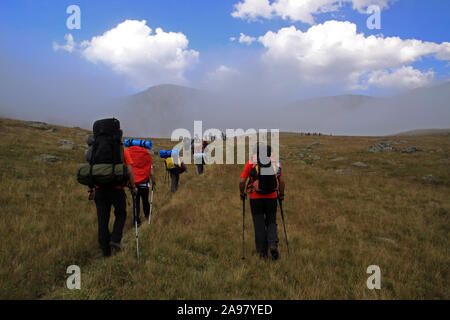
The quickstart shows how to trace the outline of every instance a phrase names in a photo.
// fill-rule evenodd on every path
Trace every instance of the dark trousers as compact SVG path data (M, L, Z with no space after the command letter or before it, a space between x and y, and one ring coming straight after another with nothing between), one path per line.
M125 191L120 189L104 189L100 188L95 191L95 201L97 209L98 225L98 241L105 255L110 255L110 248L109 243L112 241L117 243L121 242L123 230L126 218L126 204ZM112 233L110 233L109 228L110 213L112 205L114 208L115 219Z
M199 175L202 174L203 174L204 169L204 165L203 163L201 164L197 164L196 167L197 165L197 170Z
M149 187L138 187L138 190L136 198L136 214L138 223L140 223L140 202L142 199L142 204L145 218L148 218L150 210L149 197Z
M267 255L268 249L270 247L278 247L278 243L279 241L277 231L276 215L277 207L277 198L271 199L250 199L250 204L254 226L256 250L261 254Z
M170 171L171 183L171 192L173 193L177 191L179 182L180 174L175 172Z

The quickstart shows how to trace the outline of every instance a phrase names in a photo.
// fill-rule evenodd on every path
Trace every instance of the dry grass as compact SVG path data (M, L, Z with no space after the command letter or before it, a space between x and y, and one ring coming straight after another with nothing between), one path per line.
M83 161L85 136L80 135L81 129L58 127L55 133L25 127L21 121L2 119L0 123L0 203L3 210L0 225L0 298L51 299L449 299L449 196L450 178L449 161L450 137L401 137L406 143L398 147L417 146L426 151L410 154L396 152L376 154L366 152L368 146L382 139L373 137L301 137L294 134L282 134L280 151L287 185L286 189L285 214L291 254L288 258L280 217L278 215L281 260L276 262L259 260L254 254L253 229L248 205L246 224L246 261L241 261L241 231L242 211L237 185L242 165L209 165L204 176L198 176L192 164L181 178L179 191L174 197L169 193L161 161L155 157L158 184L154 199L152 225L143 224L139 230L141 259L136 262L134 233L130 205L123 243L127 250L108 259L102 258L97 243L95 203L87 201L86 189L75 181L76 166ZM82 290L71 291L65 288L66 268L72 264L80 265L82 274ZM368 291L366 267L373 264L380 265L382 290ZM59 156L62 161L50 163L34 160L35 156L44 153ZM73 150L60 149L58 139L71 139L77 144ZM305 153L300 149L318 140L325 144ZM155 140L155 149L167 148L172 145L166 140ZM369 168L357 168L349 165L357 160L368 164ZM353 169L353 174L337 174L334 169ZM426 174L433 174L434 180L421 179ZM339 157L346 157L341 161L330 161Z

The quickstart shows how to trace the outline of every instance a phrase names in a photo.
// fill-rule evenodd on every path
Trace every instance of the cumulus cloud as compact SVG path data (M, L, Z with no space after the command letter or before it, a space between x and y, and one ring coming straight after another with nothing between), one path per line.
M239 43L243 43L249 45L253 43L253 42L257 40L255 37L248 36L242 33L240 33Z
M404 66L391 71L389 70L380 70L372 72L369 75L367 82L369 85L373 85L377 87L384 88L396 88L401 89L406 88L411 89L425 86L431 83L434 77L434 72L431 70L424 72L422 72L410 66Z
M270 31L257 39L266 49L262 57L262 61L267 67L275 72L294 75L295 80L305 83L315 84L338 83L349 89L359 85L363 76L372 73L370 78L372 84L391 83L390 79L409 75L417 78L412 83L430 80L433 74L427 73L419 75L420 71L409 68L404 68L388 73L382 70L404 67L413 63L428 55L434 55L437 59L448 60L449 42L440 44L411 39L403 40L398 37L366 36L362 33L357 33L357 26L351 22L328 21L323 24L312 26L305 32L298 30L293 26L281 29L277 32ZM403 81L399 83L411 85L411 83Z
M53 42L53 50L56 51L61 50L69 52L73 52L75 48L76 44L72 35L73 34L67 34L63 37L66 41L67 42L63 45L59 45L57 42Z
M378 5L382 9L388 8L389 4L397 0L309 0L276 0L271 3L267 0L245 0L234 5L233 17L251 21L260 18L270 19L276 17L280 17L283 19L289 19L293 21L299 21L313 25L315 23L314 16L321 13L338 11L345 3L351 3L354 10L357 10L362 13L366 11L367 7L371 5Z
M159 28L154 31L146 25L146 21L126 20L102 35L94 37L90 40L82 43L82 54L85 58L94 63L104 63L115 71L128 77L135 87L142 89L152 85L166 82L185 83L184 72L198 62L199 55L197 51L188 49L189 40L182 32L166 32Z

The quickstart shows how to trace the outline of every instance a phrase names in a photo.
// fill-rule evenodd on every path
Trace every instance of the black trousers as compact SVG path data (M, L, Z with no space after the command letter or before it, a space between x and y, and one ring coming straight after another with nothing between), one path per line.
M136 198L136 212L138 223L140 223L140 203L142 199L142 204L145 218L148 218L150 210L149 197L149 187L141 187L137 186L138 190Z
M177 191L179 182L180 175L181 174L170 171L171 183L171 192L174 193Z
M277 230L276 216L277 206L277 198L273 198L271 199L250 199L250 204L252 215L254 227L255 235L255 240L256 248L257 252L267 255L268 248L273 246L278 248L278 242L279 242Z
M197 164L196 167L197 165L197 170L199 175L202 174L203 174L204 169L204 165L203 163L201 164Z
M110 241L120 243L122 238L123 230L126 219L126 204L125 191L120 189L104 189L100 188L95 191L95 201L97 210L98 224L98 241L105 255L109 255L111 250L109 245ZM110 233L109 228L110 213L112 205L114 208L115 219L112 233Z

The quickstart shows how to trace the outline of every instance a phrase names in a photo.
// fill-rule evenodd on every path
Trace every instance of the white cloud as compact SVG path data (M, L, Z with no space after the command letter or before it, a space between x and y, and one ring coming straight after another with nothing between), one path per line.
M245 0L234 5L235 11L231 12L233 17L251 21L260 18L270 19L276 17L280 17L283 19L289 19L293 21L299 21L310 24L314 24L314 16L321 13L338 11L345 3L351 3L353 8L364 14L368 6L373 5L378 5L382 9L388 8L389 4L397 0L276 0L271 3L267 0Z
M224 65L221 65L213 71L208 73L208 80L211 81L219 81L219 82L228 80L232 77L239 75L238 71L230 67L228 67Z
M411 89L425 86L431 83L434 77L434 72L430 70L426 72L422 72L419 70L417 70L410 66L405 66L395 69L390 72L387 70L380 70L372 72L369 75L367 82L369 85L373 85L377 87L384 88L400 88L398 89L406 88Z
M66 44L62 45L60 45L56 42L53 42L53 50L55 51L62 50L70 52L74 52L72 51L74 50L76 45L73 37L72 34L66 34L64 37L65 41L66 39Z
M253 42L257 40L255 37L248 36L242 33L240 33L239 43L244 43L248 45L252 44Z
M399 37L365 36L361 33L357 33L356 25L350 22L328 21L323 24L312 26L305 32L298 30L293 26L288 28L283 28L276 32L269 31L257 40L267 49L261 58L266 67L275 72L294 75L296 80L309 84L337 83L349 88L358 86L363 76L369 73L392 68L398 68L415 62L428 55L433 55L440 60L448 60L449 43L439 44L417 40L403 40ZM389 75L384 74L385 79L407 74L412 74L417 77L417 73L413 72L409 69L401 69ZM427 72L424 77L418 77L417 81L427 79L432 75ZM373 79L377 78L380 73L374 73Z
M228 39L232 42L236 41L236 37L231 37Z
M82 54L85 58L94 63L103 63L111 67L115 72L126 75L135 86L141 89L156 84L166 82L185 83L184 73L187 69L197 63L199 55L197 51L187 49L189 42L184 33L166 32L158 27L153 34L152 29L146 25L146 21L126 20L102 35L94 37L89 41L84 41L80 47L83 47Z

